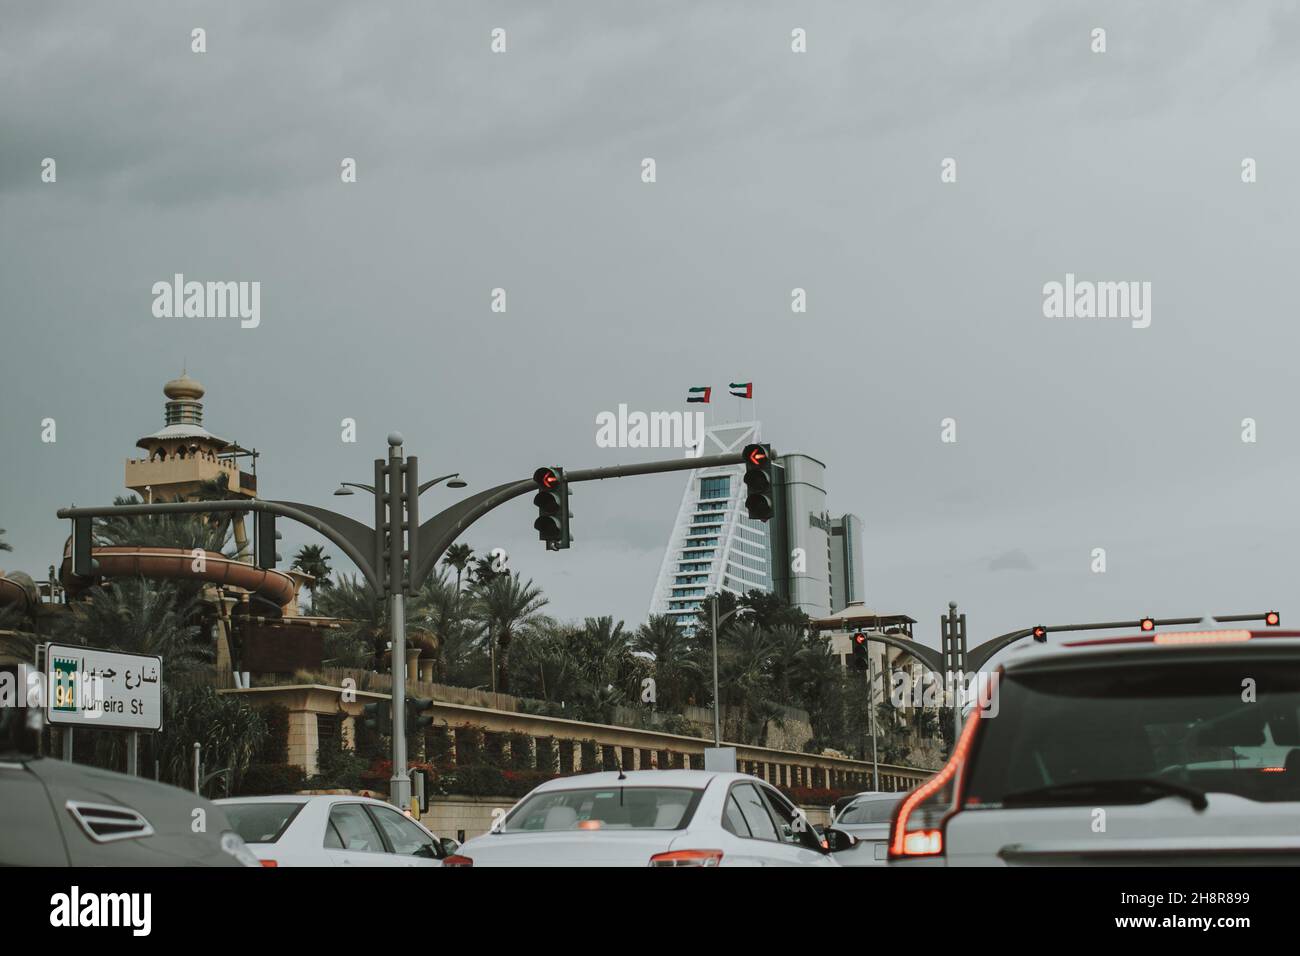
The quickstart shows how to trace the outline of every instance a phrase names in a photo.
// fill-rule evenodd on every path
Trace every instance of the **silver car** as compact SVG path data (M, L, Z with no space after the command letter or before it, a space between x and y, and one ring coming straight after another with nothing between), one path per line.
M903 798L891 834L890 863L945 865L1251 865L1300 864L1300 631L1216 630L1076 641L1014 655L1000 671L989 706L968 718L952 757L937 775Z
M39 721L28 722L28 708L0 708L0 865L37 866L258 866L258 862L231 827L222 811L211 802L185 790L154 781L37 755L34 746Z
M835 860L842 866L886 866L892 814L905 794L894 792L872 792L860 794L837 815L833 824L834 829L851 835L857 841L855 845L838 853Z
M640 867L835 866L833 845L848 848L854 841L846 834L831 834L832 840L821 839L799 809L768 783L750 775L696 770L646 770L577 775L549 781L536 788L507 813L493 831L465 842L458 853L444 860L444 866L636 866Z

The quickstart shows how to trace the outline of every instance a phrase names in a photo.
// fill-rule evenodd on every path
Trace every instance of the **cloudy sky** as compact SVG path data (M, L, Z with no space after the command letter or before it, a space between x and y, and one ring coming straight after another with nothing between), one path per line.
M365 481L390 429L400 429L427 476L460 468L476 490L547 463L581 467L649 459L657 452L597 448L594 417L605 409L682 410L688 386L753 380L765 439L825 460L831 509L863 517L867 603L916 617L928 643L949 599L969 614L972 640L1033 623L1290 608L1300 417L1294 384L1300 15L1291 3L541 3L220 3L14 4L0 31L0 522L15 550L3 562L43 577L66 535L57 507L110 501L137 438L162 426L162 384L186 366L208 388L206 425L259 451L262 495L330 505L367 518L369 500L330 498L338 479ZM477 525L466 539L480 550L499 546L548 592L556 615L643 618L683 486L680 475L576 486L573 550L548 555L534 537L526 498ZM180 271L190 279L260 281L262 323L153 317L151 285ZM1044 318L1042 288L1070 272L1089 280L1151 282L1152 322ZM342 158L357 159L358 183L340 182ZM790 312L792 288L807 289L808 313ZM357 419L358 443L340 442L342 418ZM489 310L492 288L507 289L508 312ZM508 53L489 52L494 27L506 29ZM807 30L807 54L790 52L792 29ZM40 442L44 417L57 419L57 443ZM944 158L957 159L957 183L939 181ZM190 52L193 28L207 30L207 53ZM657 183L641 182L642 158L657 160ZM313 538L286 528L286 555ZM57 160L57 183L41 183L43 158ZM1089 570L1095 547L1107 549L1106 574ZM942 419L956 419L956 443L940 442ZM1243 158L1257 160L1258 182L1242 183ZM1240 440L1245 417L1257 420L1258 442ZM1095 27L1106 29L1106 53L1091 51ZM426 494L425 514L454 492Z

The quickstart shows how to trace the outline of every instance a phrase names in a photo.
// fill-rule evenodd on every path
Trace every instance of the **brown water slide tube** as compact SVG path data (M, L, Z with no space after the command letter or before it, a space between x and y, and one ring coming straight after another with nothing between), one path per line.
M30 576L22 572L5 572L0 569L0 608L16 608L20 613L27 614L39 601L38 587Z
M293 601L295 593L294 579L284 572L264 569L234 560L216 552L204 551L204 570L194 571L195 557L191 549L125 546L95 547L91 554L99 565L96 574L104 578L140 576L152 579L190 579L243 588L282 607ZM69 593L76 594L91 587L91 580L71 575L70 541L61 566L60 577Z

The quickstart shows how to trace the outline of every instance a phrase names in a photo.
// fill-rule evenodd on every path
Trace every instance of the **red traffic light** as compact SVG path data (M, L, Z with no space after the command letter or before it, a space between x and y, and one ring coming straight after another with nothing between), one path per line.
M761 467L769 459L765 449L760 445L755 445L750 447L747 456L749 463L757 467Z
M1265 622L1266 626L1275 627L1280 625L1280 616L1278 612L1274 611L1270 611L1265 614Z
M538 469L534 474L533 479L541 488L549 490L554 488L558 485L560 480L558 475L553 468L542 467Z
M854 635L853 639L856 644L861 645L865 644L867 640L866 636L860 632Z
M1150 632L1155 630L1155 623L1154 619L1145 616L1140 622L1140 629L1145 632Z
M1034 640L1041 643L1046 641L1047 633L1046 627L1039 625L1032 628L1032 635Z

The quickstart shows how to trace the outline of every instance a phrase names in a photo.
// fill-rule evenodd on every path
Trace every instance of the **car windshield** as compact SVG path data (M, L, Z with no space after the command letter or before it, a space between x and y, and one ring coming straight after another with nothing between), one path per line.
M1201 793L1229 793L1264 802L1300 800L1300 668L1294 660L1275 660L1243 655L1239 663L1173 660L1003 675L998 692L998 714L982 720L962 803L969 808L1002 806L1004 800L1019 806L1095 803L1102 793L1112 803L1144 803L1175 792L1175 786L1194 799ZM1156 781L1146 786L1133 785L1132 781Z
M852 825L857 824L886 824L890 822L892 813L900 798L899 797L879 799L861 800L852 803L836 820L836 824Z
M236 833L247 843L273 843L277 841L301 809L302 803L280 803L251 802L247 803L222 804L222 808Z
M596 788L550 791L533 794L507 817L501 831L615 830L643 829L662 830L680 829L688 823L702 791L694 789L638 786Z

